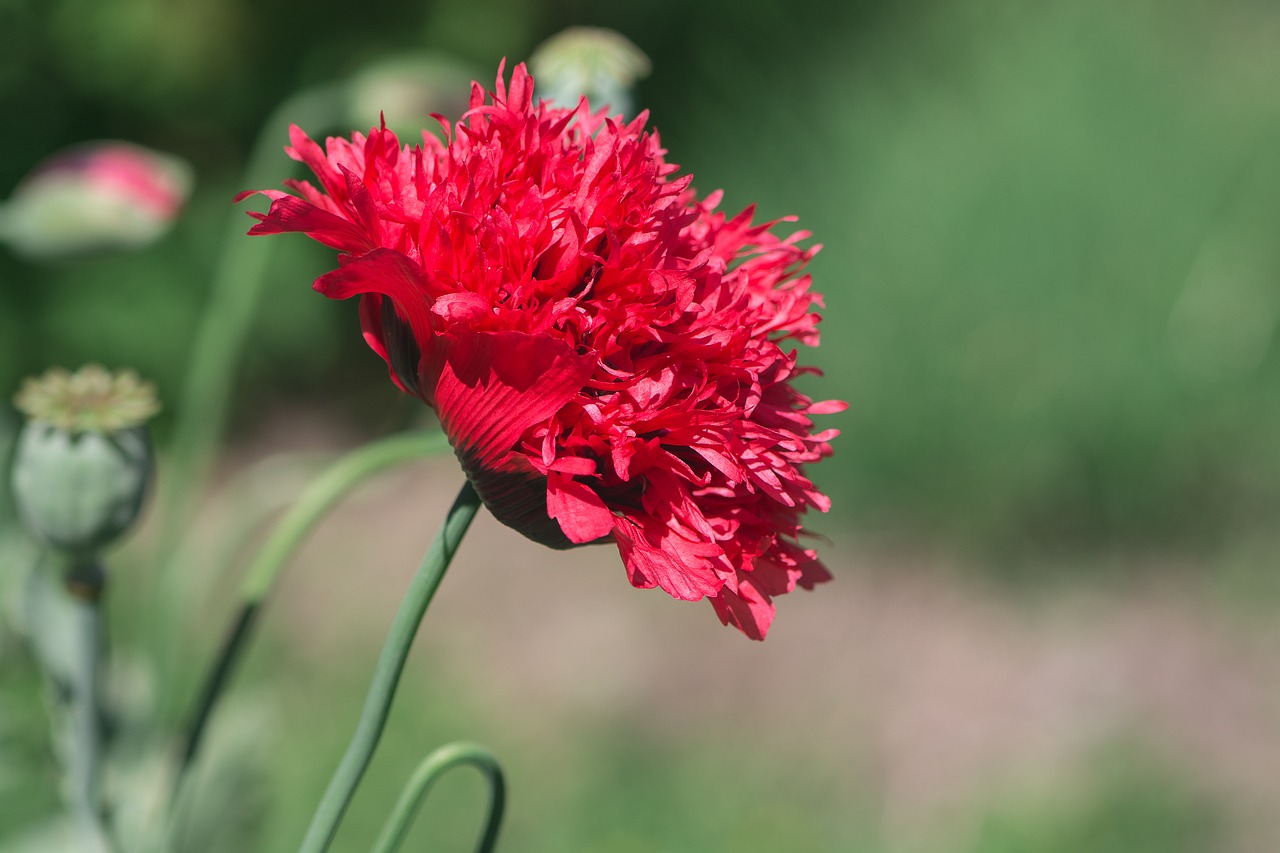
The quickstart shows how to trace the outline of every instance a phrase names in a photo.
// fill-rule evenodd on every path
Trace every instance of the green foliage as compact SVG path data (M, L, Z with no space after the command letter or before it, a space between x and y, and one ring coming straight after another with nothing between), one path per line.
M1095 762L1090 780L1075 791L1054 790L1054 796L1038 800L1012 797L988 819L978 842L969 853L1077 853L1086 849L1092 853L1200 853L1227 848L1223 805L1195 789L1170 768L1162 766L1151 757L1134 753L1131 747Z
M38 816L52 812L58 804L58 787L48 744L46 707L41 698L40 676L32 661L19 648L14 638L0 626L0 844L12 828L30 825Z
M849 782L830 784L831 767L810 757L794 756L784 763L766 750L743 748L750 737L745 731L701 738L696 747L682 738L645 731L639 721L619 719L576 747L580 751L569 805L574 816L554 829L544 849L701 851L834 850L867 850L869 816L865 804L848 801Z
M1280 120L1268 94L1279 67L1265 40L1244 33L1280 29L1274 10L1243 4L1027 4L992 2L918 4L862 29L813 33L784 78L775 63L735 63L732 43L715 43L695 61L694 76L720 74L715 108L689 112L693 127L667 138L704 187L728 186L730 206L760 197L766 215L796 210L826 247L812 267L829 305L823 349L811 359L828 370L822 393L844 395L853 402L826 481L867 529L888 521L979 544L1213 537L1241 503L1277 507L1273 459L1278 361L1273 341L1280 270L1280 172L1267 154L1280 140Z
M335 853L366 851L415 764L434 747L463 735L489 743L507 771L511 796L499 850L581 850L698 852L796 850L873 851L862 843L868 835L866 818L848 798L850 787L835 768L806 760L787 765L770 752L742 749L748 733L693 740L644 732L635 719L617 718L561 730L540 739L523 730L518 710L473 707L474 681L437 675L448 666L438 659L425 665L435 678L407 680L403 687L384 742L333 846ZM263 849L285 849L295 843L339 755L367 676L346 659L341 670L328 669L326 715L314 714L315 681L286 687L285 713L291 721L274 744L274 788L288 793L278 799L263 837ZM403 849L470 850L481 825L487 793L478 773L464 768L444 776L427 799Z

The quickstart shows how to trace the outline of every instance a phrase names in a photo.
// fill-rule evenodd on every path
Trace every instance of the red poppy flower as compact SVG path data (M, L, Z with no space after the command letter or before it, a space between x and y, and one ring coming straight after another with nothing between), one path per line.
M262 190L273 202L249 233L303 232L340 252L337 268L315 280L315 289L333 299L358 296L365 340L388 363L393 382L435 408L468 476L496 518L532 539L557 548L615 540L633 586L661 588L682 601L709 598L721 620L760 640L771 625L775 596L831 578L815 554L797 544L802 511L830 506L802 469L829 454L834 429L813 433L811 415L841 411L843 402L814 403L791 384L806 369L780 345L789 340L816 345L819 299L800 270L818 249L799 247L805 231L778 238L771 223L753 224L751 208L731 218L716 211L719 193L700 201L640 117L626 125L601 113L532 103L532 79L520 64L506 87L501 70L491 97L473 83L470 108L455 126L441 119L444 141L424 132L421 148L404 146L384 127L319 145L294 126L287 154L311 168L320 183L288 182L296 194Z

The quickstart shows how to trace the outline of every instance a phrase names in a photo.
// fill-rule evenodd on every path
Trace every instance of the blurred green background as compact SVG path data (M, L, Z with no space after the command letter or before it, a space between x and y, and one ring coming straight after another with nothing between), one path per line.
M724 187L729 210L755 203L767 219L793 214L824 248L809 268L827 303L814 395L850 400L835 456L815 473L836 507L812 525L829 536L838 579L819 618L840 621L825 647L803 650L809 677L879 691L880 680L827 676L854 659L909 680L921 661L865 651L898 636L859 632L856 601L922 583L938 608L904 609L921 632L950 619L948 589L968 608L995 607L1021 628L990 636L983 618L957 622L940 647L973 642L997 656L1024 641L1045 644L1011 682L1026 687L1041 669L1113 632L1123 646L1132 618L1168 647L1183 690L1132 701L1176 704L1201 692L1200 675L1229 670L1264 750L1278 749L1275 668L1257 649L1275 649L1280 503L1280 96L1280 5L1253 0L1036 3L1007 0L830 3L492 0L351 4L233 0L0 0L0 111L6 116L0 194L44 156L79 140L118 137L178 154L196 165L197 193L173 234L142 254L37 265L0 252L0 390L51 364L135 365L173 401L248 154L267 114L297 90L341 81L387 56L431 54L490 84L499 58L523 59L546 37L574 23L614 27L636 42L654 62L638 93L671 154L703 192ZM765 748L743 749L750 724L706 718L675 735L641 708L609 705L575 722L521 728L519 707L493 708L438 633L425 670L447 672L449 703L432 684L409 687L395 736L406 748L379 771L352 819L366 838L414 755L447 734L502 741L516 782L508 850L1161 851L1274 850L1280 833L1258 816L1280 804L1280 779L1263 767L1241 788L1205 773L1178 734L1153 741L1140 713L1040 763L1055 771L1034 786L986 768L905 816L887 806L895 789L860 697L797 686L795 715L769 719ZM353 307L321 300L307 286L331 254L302 240L281 239L242 374L231 440L241 459L258 455L292 425L310 436L320 421L351 440L395 427L404 409L358 336ZM355 653L317 664L280 628L270 634L255 682L282 685L273 799L260 850L288 849L344 737L345 724L313 719L312 678L336 696L332 718L350 718L368 663ZM478 791L460 781L428 809L455 847L464 850ZM815 714L865 732L847 749L800 748L777 734ZM742 648L753 666L787 668L789 660ZM49 797L0 814L16 826ZM715 658L734 672L734 648L717 636ZM948 719L938 730L962 740L967 722ZM1208 741L1205 754L1249 756ZM342 850L362 850L355 827Z

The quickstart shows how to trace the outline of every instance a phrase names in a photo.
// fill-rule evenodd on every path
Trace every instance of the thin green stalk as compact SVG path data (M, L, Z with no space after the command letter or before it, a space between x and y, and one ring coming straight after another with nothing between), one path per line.
M71 607L75 654L71 678L69 728L71 734L67 773L68 779L68 799L78 814L96 814L97 792L101 761L101 720L99 712L99 668L101 616L98 601L72 597Z
M268 241L246 239L248 218L240 208L232 212L202 321L196 332L175 421L169 475L171 485L160 558L171 558L182 538L223 429L237 367L252 325L271 247ZM346 115L346 98L338 87L324 87L303 92L287 100L268 117L255 143L243 179L246 188L269 188L279 183L284 164L282 150L290 122L314 129L332 126Z
M156 562L161 572L152 613L158 614L156 648L169 650L161 662L162 670L172 670L179 653L173 632L175 621L170 604L186 561L181 550L225 425L234 380L254 318L264 279L272 241L246 239L247 217L237 208L231 215L211 287L210 296L194 338L175 419L173 436L165 477L165 499ZM348 105L343 91L335 86L307 90L287 100L265 122L252 151L243 179L246 188L268 188L279 183L283 164L281 151L290 121L315 131L342 122Z
M376 474L401 462L447 450L448 442L442 434L409 433L384 438L365 445L337 460L310 483L299 498L280 519L252 562L241 585L238 613L207 676L189 726L179 770L174 782L175 797L186 772L196 756L211 713L238 661L255 626L261 603L265 600L288 559L324 516L355 487Z
M70 809L76 820L88 851L106 851L108 845L100 814L100 795L102 752L102 723L100 682L102 646L101 596L105 579L101 565L95 561L72 566L65 579L70 601L74 652L69 673L68 752L67 756L66 795Z
M379 659L360 719L352 739L319 805L298 853L323 853L330 845L340 822L371 759L386 723L392 701L415 634L429 604L462 538L480 506L480 499L468 480L461 489L440 530L431 544L398 609Z
M450 447L443 433L414 432L395 435L372 442L348 454L325 470L304 492L276 527L247 571L241 586L241 598L245 601L260 601L267 595L285 561L326 513L355 486L381 471L407 460L442 453Z
M477 843L476 853L491 853L495 847L505 807L505 781L501 767L496 758L484 746L466 742L456 742L437 749L424 759L406 785L393 811L373 847L371 853L396 853L407 835L413 819L430 789L443 774L454 767L469 764L480 770L489 785L490 799L483 832Z

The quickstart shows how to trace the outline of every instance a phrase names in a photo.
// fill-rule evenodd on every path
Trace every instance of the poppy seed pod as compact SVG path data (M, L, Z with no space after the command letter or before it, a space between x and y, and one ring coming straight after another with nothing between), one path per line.
M629 116L634 115L634 104L631 90L638 81L648 76L651 70L649 59L639 48L619 33L607 29L591 27L573 27L549 38L538 47L530 58L531 70L538 80L538 95L562 107L573 108L581 97L586 97L593 110L608 105L611 112Z
M18 437L12 468L12 489L18 516L30 534L51 547L81 557L94 554L124 533L137 518L150 478L152 455L149 433L143 422L158 409L152 388L130 373L111 374L94 365L73 374L54 369L38 380L29 380L15 402L29 418Z

